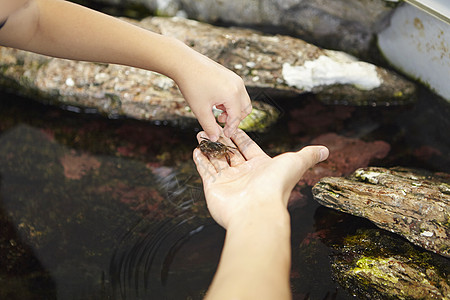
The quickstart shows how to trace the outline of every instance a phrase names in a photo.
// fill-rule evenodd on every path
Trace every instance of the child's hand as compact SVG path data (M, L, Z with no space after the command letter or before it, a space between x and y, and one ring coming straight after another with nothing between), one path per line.
M242 79L238 75L219 64L196 52L195 57L195 65L181 67L183 71L181 78L176 81L184 97L192 109L203 129L211 140L216 141L222 133L222 129L217 123L212 111L213 106L224 111L218 118L221 123L226 123L223 132L227 137L231 137L237 129L240 122L245 117L251 112L252 108L251 102Z
M222 133L222 129L217 123L212 111L213 105L224 111L218 121L225 123L224 133L228 138L234 133L241 120L251 112L251 102L242 79L236 74L189 47L181 41L154 33L120 20L66 1L50 0L6 0L8 12L0 5L0 22L8 16L8 22L0 31L0 44L20 49L68 59L127 65L160 73L172 78L178 85L183 95L205 131L212 140L216 140Z

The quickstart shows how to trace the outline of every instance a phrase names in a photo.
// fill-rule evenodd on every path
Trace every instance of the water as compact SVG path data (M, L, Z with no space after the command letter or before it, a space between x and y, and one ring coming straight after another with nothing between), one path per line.
M109 120L94 114L77 114L41 104L2 92L0 106L0 299L202 299L217 267L225 233L209 216L205 207L200 179L191 160L192 149L196 147L195 128L182 129L125 119ZM417 105L405 107L354 108L317 105L313 96L307 95L295 100L277 100L284 117L268 133L251 135L269 155L300 148L316 136L330 131L367 141L384 140L392 146L387 158L373 161L372 165L418 167L450 173L449 105L422 87ZM354 299L331 279L330 257L333 252L332 243L360 228L375 228L370 222L322 207L314 201L309 187L297 191L295 204L290 208L292 223L292 269L291 282L294 299Z

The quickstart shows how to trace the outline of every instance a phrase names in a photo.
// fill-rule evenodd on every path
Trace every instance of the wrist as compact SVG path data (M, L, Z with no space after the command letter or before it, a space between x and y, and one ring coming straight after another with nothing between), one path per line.
M164 36L169 47L171 49L170 56L167 60L172 63L167 64L167 68L164 70L164 74L174 80L179 85L185 78L189 78L189 73L198 69L198 65L201 60L199 60L199 56L203 56L181 41L175 38L171 37Z
M243 208L238 212L234 213L230 219L226 227L227 231L240 230L244 228L253 227L263 228L267 226L273 228L278 228L282 229L285 228L289 229L290 223L290 218L288 210L281 200L271 200L269 201L255 201L250 205Z

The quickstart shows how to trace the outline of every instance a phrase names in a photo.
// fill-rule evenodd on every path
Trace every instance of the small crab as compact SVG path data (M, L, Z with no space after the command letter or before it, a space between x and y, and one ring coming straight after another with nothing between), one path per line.
M230 153L234 154L232 150L232 149L237 150L237 148L230 146L228 146L220 142L214 142L207 138L203 137L201 138L203 139L197 147L198 148L202 151L202 153L209 157L220 158L225 157L228 163L229 165L230 163Z

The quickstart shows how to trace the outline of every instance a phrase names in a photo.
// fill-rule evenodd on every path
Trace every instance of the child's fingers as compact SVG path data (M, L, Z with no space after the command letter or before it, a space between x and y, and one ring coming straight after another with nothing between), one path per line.
M196 114L198 120L203 129L206 133L209 138L213 141L217 141L221 133L222 129L218 123L217 123L215 118L214 115L211 110L203 108L203 109Z
M233 107L227 108L226 113L227 113L227 117L224 129L224 133L226 137L231 137L236 131L242 119L242 114L240 110L240 106L236 107Z

